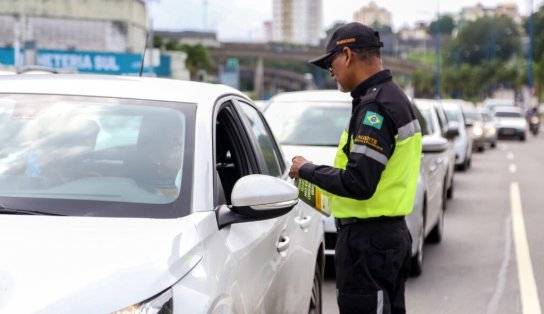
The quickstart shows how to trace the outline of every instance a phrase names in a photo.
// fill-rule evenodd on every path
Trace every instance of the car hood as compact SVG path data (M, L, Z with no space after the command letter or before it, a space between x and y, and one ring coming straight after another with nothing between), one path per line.
M303 156L308 160L315 164L322 165L326 165L333 166L337 148L336 146L320 146L286 145L281 145L282 149L286 158L290 162L293 157L297 155Z
M1 256L0 261L0 313L109 313L144 300L171 286L192 269L202 258L202 245L194 225L187 219L145 219L39 216L17 215L0 215Z

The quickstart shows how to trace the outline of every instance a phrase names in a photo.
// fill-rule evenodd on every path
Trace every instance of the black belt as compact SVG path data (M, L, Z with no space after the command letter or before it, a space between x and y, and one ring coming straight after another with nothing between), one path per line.
M369 222L390 221L397 221L404 220L404 216L392 216L394 217L386 216L379 216L381 217L361 218L335 218L335 224L338 229L342 227L350 224L365 223Z

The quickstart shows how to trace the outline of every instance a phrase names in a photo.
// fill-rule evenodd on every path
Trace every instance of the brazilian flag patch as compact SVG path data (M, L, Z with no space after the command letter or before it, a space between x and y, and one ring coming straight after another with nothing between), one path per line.
M383 122L383 116L381 116L381 115L371 111L367 111L365 116L363 120L363 124L366 125L373 127L377 129L381 129Z

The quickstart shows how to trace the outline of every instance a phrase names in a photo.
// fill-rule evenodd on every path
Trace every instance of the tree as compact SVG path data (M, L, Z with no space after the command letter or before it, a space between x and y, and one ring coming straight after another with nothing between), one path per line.
M439 30L440 34L451 35L453 30L455 27L455 23L451 15L444 15L439 17L438 22ZM431 22L427 29L427 33L432 35L436 33L436 29L437 21L436 19L435 21Z
M538 11L533 13L533 28L534 34L533 49L533 56L536 61L540 60L540 56L544 55L544 32L541 31L544 29L544 4ZM529 26L530 22L530 18L527 18L524 22L524 26L525 30L528 35L530 34L530 28Z
M486 60L494 59L498 59L502 61L508 61L515 55L519 53L521 45L519 30L510 17L504 16L499 17L483 17L473 22L469 22L460 28L458 36L452 42L449 48L449 55L448 62L455 64L467 63L471 65L477 65L482 63Z
M198 71L202 69L210 70L212 65L212 61L211 57L207 48L199 44L194 46L184 45L181 48L181 50L187 53L187 57L186 64L190 72L192 77L195 77Z
M340 27L346 24L346 22L342 21L336 21L332 26L325 31L326 33L326 37L327 39L331 37L334 32L335 31Z

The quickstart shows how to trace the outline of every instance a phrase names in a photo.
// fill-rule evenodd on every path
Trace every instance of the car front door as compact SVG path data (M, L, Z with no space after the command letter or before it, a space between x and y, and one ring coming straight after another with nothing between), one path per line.
M284 300L275 296L282 291L275 286L279 271L286 262L289 252L292 248L290 241L290 230L291 218L289 214L265 220L231 224L204 239L204 251L208 254L202 267L206 273L206 279L212 281L209 285L213 295L212 306L206 312L217 313L269 313L276 312L272 306L283 304ZM231 99L219 106L214 125L214 160L216 166L214 184L215 207L231 205L230 195L237 180L245 175L262 173L260 162L260 154L253 145L252 135L248 133L244 120Z
M267 300L267 312L274 313L307 313L314 274L314 266L317 260L316 255L323 233L320 214L302 201L287 215L288 219L281 236L289 240L289 248L283 252L285 256L284 263L277 266L277 275L271 287L272 293L277 295ZM288 180L288 170L285 164L280 150L265 120L259 111L247 102L239 100L238 104L242 114L246 118L248 131L253 137L253 141L260 164L260 168L263 173Z

